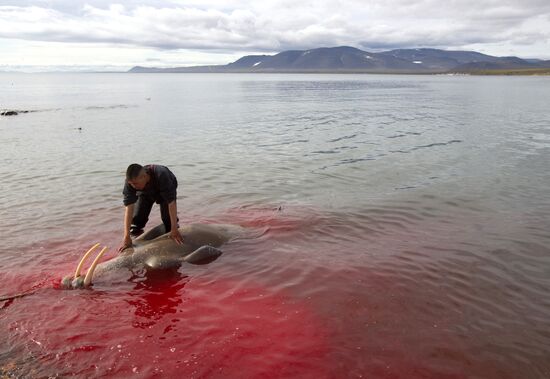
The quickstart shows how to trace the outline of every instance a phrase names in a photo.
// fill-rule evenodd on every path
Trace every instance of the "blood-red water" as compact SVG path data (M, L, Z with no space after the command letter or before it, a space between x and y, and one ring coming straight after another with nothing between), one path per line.
M123 377L134 374L138 377L226 378L231 377L326 377L326 367L322 362L328 350L323 329L308 308L260 287L248 286L236 289L234 283L220 279L207 280L186 278L176 272L136 279L133 288L115 292L99 290L71 292L45 291L35 303L42 313L48 314L48 321L37 323L33 312L25 312L9 324L9 331L14 339L27 340L28 354L34 356L38 365L32 368L32 374L88 377L109 375Z
M40 287L35 294L6 302L1 316L3 340L3 371L25 376L74 376L78 377L109 376L212 378L245 377L305 377L316 378L329 376L327 330L311 308L289 294L271 289L261 284L218 275L213 269L195 268L194 273L185 274L185 270L128 273L124 272L97 279L93 289L70 291L59 289L59 277L73 271L76 261L73 257L90 245L89 241L80 243L72 252L66 251L53 255L54 251L64 250L64 246L55 242L40 244L50 257L34 267L31 263L18 272L2 272L3 291L15 292L41 281L34 287ZM269 229L269 217L262 221L253 216L240 216L245 228L255 224ZM56 266L46 268L44 264ZM42 279L47 270L46 280Z
M250 238L229 243L223 247L224 254L216 261L204 266L185 265L177 270L147 272L143 270L111 272L96 278L93 288L85 290L62 290L58 285L60 278L73 270L81 254L98 239L115 246L119 236L116 230L68 242L49 241L23 249L21 257L6 258L7 267L0 272L3 293L15 293L33 286L39 287L33 295L1 303L0 318L0 374L26 377L88 377L281 378L514 378L526 369L501 362L498 354L513 355L513 350L503 348L482 349L494 339L468 324L480 317L477 313L480 300L466 297L473 291L464 269L446 268L455 256L442 250L436 255L427 255L418 247L426 243L418 229L411 233L396 225L395 215L376 218L377 210L369 211L368 227L363 226L365 215L324 213L309 207L235 207L201 221L239 224L251 231ZM426 230L436 231L440 224L423 223ZM533 370L524 377L536 377ZM526 349L520 354L529 354L532 349ZM115 255L112 249L106 259ZM538 361L538 370L545 365Z

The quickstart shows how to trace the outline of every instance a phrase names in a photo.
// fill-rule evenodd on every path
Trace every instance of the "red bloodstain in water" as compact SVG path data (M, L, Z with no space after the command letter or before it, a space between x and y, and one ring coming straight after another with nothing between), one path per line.
M69 291L49 289L12 305L5 321L9 323L12 344L25 346L33 360L19 363L30 366L21 372L47 376L57 375L79 377L103 376L148 378L153 377L211 378L317 378L330 377L326 358L328 353L325 333L320 323L304 305L258 286L215 278L210 279L188 278L176 271L135 277L130 280L131 287L115 291L111 288Z
M280 233L302 230L319 222L320 215L313 208L309 208L305 206L298 206L294 205L289 207L285 206L274 206L270 207L260 206L245 206L230 208L219 214L215 218L205 221L216 223L225 223L236 224L250 228L265 228L271 232L282 232Z

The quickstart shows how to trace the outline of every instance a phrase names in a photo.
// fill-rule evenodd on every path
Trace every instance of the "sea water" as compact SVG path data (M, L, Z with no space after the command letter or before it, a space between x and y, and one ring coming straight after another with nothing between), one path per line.
M30 111L0 119L0 296L35 288L36 294L0 304L0 373L24 376L104 376L228 378L342 378L346 377L407 378L540 378L550 376L550 172L550 77L506 77L261 74L0 74L0 110ZM72 271L84 251L96 242L109 246L109 257L114 257L123 235L122 190L126 166L135 162L167 165L178 178L178 211L181 223L216 222L239 224L255 232L256 237L225 245L221 258L206 266L185 265L170 272L123 271L96 278L93 290L58 290L58 278ZM155 206L148 227L161 220Z

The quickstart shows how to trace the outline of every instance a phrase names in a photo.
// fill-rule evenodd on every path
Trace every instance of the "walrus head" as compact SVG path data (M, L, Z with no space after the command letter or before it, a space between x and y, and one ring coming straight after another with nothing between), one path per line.
M100 259L103 255L107 249L107 247L105 247L98 253L87 272L85 276L81 274L81 270L84 263L88 257L100 244L98 243L93 246L87 251L79 262L75 271L75 274L66 276L62 279L61 284L63 288L70 289L84 288L89 287L92 283L94 272L98 264Z

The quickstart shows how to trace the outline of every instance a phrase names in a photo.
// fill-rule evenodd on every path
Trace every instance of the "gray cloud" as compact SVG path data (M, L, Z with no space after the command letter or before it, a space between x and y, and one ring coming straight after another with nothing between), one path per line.
M468 0L442 3L434 0L412 1L408 0L372 1L346 0L336 1L299 2L286 0L257 2L230 0L221 6L215 0L197 1L124 1L124 6L110 1L61 0L39 1L0 1L0 38L60 42L118 44L164 50L185 49L208 51L243 51L274 52L291 49L304 49L321 46L349 45L374 50L402 47L421 47L458 48L469 45L490 44L531 45L548 44L550 39L550 2L539 0L514 1L510 0Z

